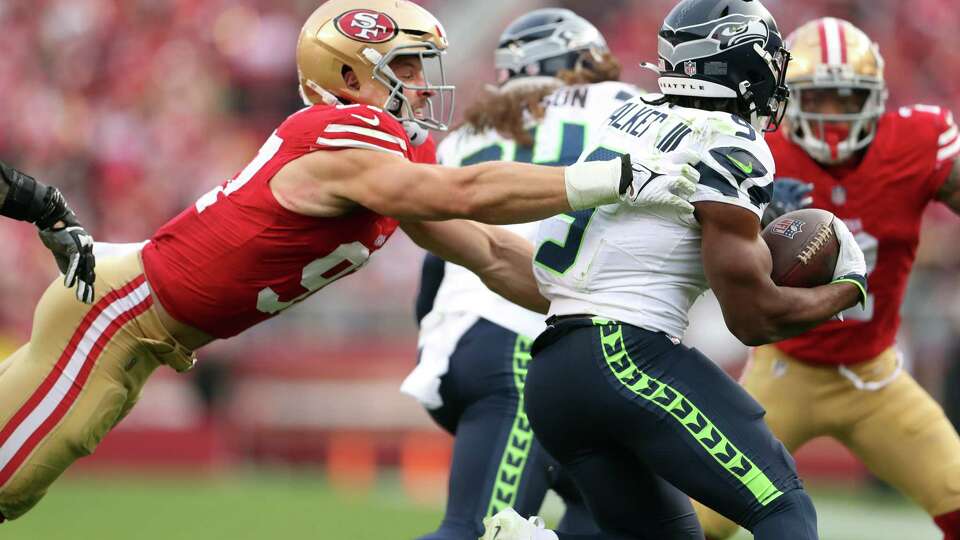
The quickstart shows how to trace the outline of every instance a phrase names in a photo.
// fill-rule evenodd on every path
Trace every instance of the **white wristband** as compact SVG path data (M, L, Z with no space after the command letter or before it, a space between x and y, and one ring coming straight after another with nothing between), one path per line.
M620 157L609 161L596 161L579 163L566 167L564 173L567 198L572 210L588 209L607 204L618 202L619 196L620 179L622 172L622 166Z

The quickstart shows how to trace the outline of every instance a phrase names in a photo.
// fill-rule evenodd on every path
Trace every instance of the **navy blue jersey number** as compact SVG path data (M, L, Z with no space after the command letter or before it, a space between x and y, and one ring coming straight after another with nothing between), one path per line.
M584 149L585 131L585 125L563 122L558 155L552 159L537 161L533 159L535 147L540 141L539 128L534 128L528 131L535 142L534 146L517 146L513 161L524 163L534 163L552 166L565 166L575 163L580 156ZM503 160L504 154L503 147L500 143L483 148L463 159L461 165L466 166L489 161Z
M570 225L563 240L550 239L544 240L538 247L534 260L537 265L559 275L565 274L576 262L586 230L596 209L586 209L563 214L552 219L562 219ZM593 161L615 159L623 154L606 148L600 147L595 150L587 157L585 161Z
M736 115L731 115L734 122L739 125L745 128L746 131L739 131L735 133L735 135L746 139L750 141L754 141L757 139L756 132L753 126L748 122L742 118Z

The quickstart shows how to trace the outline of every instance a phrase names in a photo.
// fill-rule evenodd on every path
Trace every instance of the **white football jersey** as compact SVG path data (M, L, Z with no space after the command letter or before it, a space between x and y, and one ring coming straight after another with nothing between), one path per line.
M611 112L642 92L634 86L618 82L606 82L588 85L568 86L559 89L545 99L545 113L542 121L530 123L530 129L534 130L534 146L524 147L492 130L476 133L467 127L462 127L445 138L438 148L438 162L448 166L464 166L485 161L500 160L552 165L568 165L577 161L584 151L597 143L600 129ZM535 338L544 328L544 315L532 312L513 304L487 289L476 275L460 266L446 262L443 279L435 297L430 317L435 317L439 313L472 313L519 334ZM534 242L539 222L505 226L509 230Z
M591 314L681 338L687 328L689 307L708 287L701 261L701 227L691 216L669 211L652 212L621 205L609 205L560 215L541 222L533 269L543 295L551 301L550 315ZM760 218L772 192L774 161L763 137L746 121L730 114L674 106L650 104L637 97L610 114L596 142L580 160L610 159L626 152L637 158L648 155L690 150L701 156L699 185L692 201L717 201L745 208Z

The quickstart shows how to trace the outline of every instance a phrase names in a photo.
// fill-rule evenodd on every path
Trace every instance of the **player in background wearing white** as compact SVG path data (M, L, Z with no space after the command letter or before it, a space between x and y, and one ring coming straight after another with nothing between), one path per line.
M702 540L703 534L686 494L702 500L751 531L758 540L816 540L816 514L788 453L763 422L764 411L741 387L701 353L680 344L692 303L710 287L717 294L727 327L746 344L766 343L807 330L865 299L865 258L841 220L833 228L842 248L831 284L807 289L779 287L770 280L771 254L760 236L760 218L770 198L775 164L760 131L775 130L788 100L784 80L789 57L773 17L758 0L682 0L667 16L659 32L659 87L665 96L634 98L611 115L602 136L583 157L587 160L643 150L665 157L682 151L700 155L700 182L694 198L695 219L668 211L642 214L608 205L543 221L534 268L541 292L551 301L549 327L534 343L525 389L526 411L539 441L574 480L602 533L597 535L573 535L546 530L508 510L486 521L485 540L596 540L603 539Z
M425 259L416 312L420 326L418 366L403 383L402 390L418 399L442 428L456 436L444 519L437 530L419 540L472 540L483 534L482 520L509 506L526 516L537 513L548 489L554 489L568 505L559 529L569 532L593 532L597 530L571 482L537 442L526 418L522 397L531 343L545 328L543 315L519 307L486 288L477 276L465 268L428 254ZM539 9L520 16L503 30L495 56L498 84L465 112L466 123L446 137L439 147L438 158L442 165L466 166L492 159L554 165L571 165L598 135L597 130L611 111L639 93L637 88L617 81L621 66L609 52L603 36L591 23L567 9ZM504 226L533 243L539 222Z

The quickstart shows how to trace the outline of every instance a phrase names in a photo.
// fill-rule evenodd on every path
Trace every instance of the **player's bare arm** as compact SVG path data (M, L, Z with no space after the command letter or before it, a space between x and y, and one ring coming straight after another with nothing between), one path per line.
M831 318L839 312L856 304L861 299L861 290L853 283L835 283L808 289L777 286L771 279L772 257L760 234L760 227L756 216L744 209L728 204L712 202L695 203L697 217L702 227L702 259L707 278L720 303L725 321L731 332L744 343L751 346L774 342L799 334Z
M462 169L412 163L404 158L367 150L346 150L338 152L318 152L303 157L293 164L299 171L287 175L285 170L272 181L272 188L281 204L298 213L328 217L345 213L359 204L378 213L405 220L471 218L496 223L508 223L538 219L571 210L565 190L563 169L511 163L483 164ZM603 173L610 177L605 201L616 200L620 169L609 168Z
M464 220L453 220L442 222L406 222L401 224L402 229L420 246L448 261L465 267L477 274L488 288L514 303L536 312L546 313L550 304L540 293L532 271L533 246L529 241L502 228Z
M938 192L937 199L947 205L956 213L960 214L960 158L956 158L953 163L951 171L947 179Z
M346 150L337 152L316 152L302 157L284 167L271 182L271 189L282 206L300 214L324 217L341 215L360 205L381 214L404 220L438 220L464 218L495 224L519 223L541 219L572 210L584 209L621 201L635 206L664 205L685 209L696 180L692 167L681 167L678 174L665 174L648 183L649 176L635 175L629 154L612 160L581 163L562 168L507 162L492 162L459 168L418 164L385 153L369 150Z

